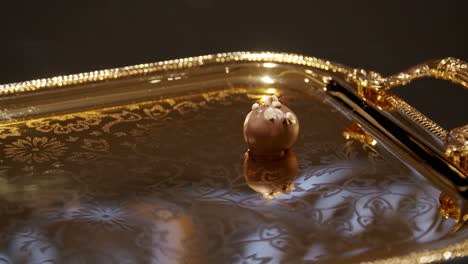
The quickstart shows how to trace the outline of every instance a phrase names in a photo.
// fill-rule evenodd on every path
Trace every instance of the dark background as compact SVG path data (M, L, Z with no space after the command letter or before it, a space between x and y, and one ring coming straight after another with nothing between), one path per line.
M287 1L248 1L196 0L136 1L89 1L3 1L0 10L0 83L4 83L156 61L228 51L265 50L297 53L324 58L355 67L375 70L388 75L429 59L451 56L468 61L468 38L467 1ZM397 90L412 104L445 127L450 128L468 123L467 91L441 81L418 81L410 88Z
M328 59L351 66L375 70L386 75L394 73L425 60L450 56L468 60L468 24L467 15L468 1L311 1L277 1L205 0L125 1L112 0L98 1L3 1L0 5L0 83L4 83L156 61L228 51L252 51L265 50L298 53ZM448 129L468 123L467 91L441 81L419 81L410 87L397 91L420 110Z

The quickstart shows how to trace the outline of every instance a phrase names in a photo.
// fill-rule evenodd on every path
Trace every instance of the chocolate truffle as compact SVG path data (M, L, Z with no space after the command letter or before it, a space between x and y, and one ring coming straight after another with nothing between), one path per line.
M280 158L284 156L286 151L292 146L297 139L299 131L299 122L294 112L280 102L276 96L264 96L261 104L256 103L252 105L252 109L245 118L244 125L244 138L249 147L249 153L254 156L265 158Z

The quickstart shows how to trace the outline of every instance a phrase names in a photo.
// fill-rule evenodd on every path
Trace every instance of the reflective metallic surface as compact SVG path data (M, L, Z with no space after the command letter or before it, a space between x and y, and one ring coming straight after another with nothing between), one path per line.
M261 63L245 65L223 65L219 67L182 72L46 91L37 95L3 99L4 117L0 125L0 260L6 263L185 263L295 263L303 261L332 263L383 260L431 249L436 251L421 256L436 260L466 253L463 242L468 236L463 226L452 234L460 220L449 217L458 204L461 218L465 213L464 200L453 189L430 180L441 176L434 168L402 150L377 129L367 126L353 111L339 106L324 89L329 76L301 68ZM242 123L253 102L266 94L275 94L296 112L301 121L301 134L293 149L291 162L279 167L249 163L244 154L247 149L242 136ZM439 200L443 193L450 196L450 208L442 209ZM282 175L254 174L271 170L282 173ZM351 132L344 138L343 131Z
M298 172L298 163L296 155L291 149L285 153L284 157L273 159L275 160L261 158L259 159L254 156L250 155L250 152L246 152L243 167L243 171L245 179L250 188L262 194L266 198L272 198L280 196L290 192L294 189L294 182Z
M453 129L448 133L446 141L446 147L445 152L446 156L450 159L452 163L456 165L466 174L468 174L468 125Z

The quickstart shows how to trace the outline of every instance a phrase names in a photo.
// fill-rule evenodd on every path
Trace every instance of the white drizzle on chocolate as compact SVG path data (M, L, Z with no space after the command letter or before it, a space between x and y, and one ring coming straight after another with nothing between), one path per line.
M291 112L287 112L285 116L288 123L289 124L293 125L296 124L296 118Z
M282 104L278 101L273 101L272 106L276 108L280 108Z

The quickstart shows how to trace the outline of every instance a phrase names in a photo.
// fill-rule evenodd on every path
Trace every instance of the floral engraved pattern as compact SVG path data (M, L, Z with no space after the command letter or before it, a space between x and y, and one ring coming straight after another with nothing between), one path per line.
M121 209L117 207L93 206L82 208L73 213L73 219L85 225L97 230L103 229L112 231L113 230L130 230L132 226L128 219L129 217L127 213Z
M363 145L358 141L348 141L341 134L350 121L328 105L316 102L300 94L285 92L284 101L298 112L303 133L293 149L296 154L299 168L297 174L286 180L292 187L276 196L268 198L250 188L244 174L243 159L246 149L241 132L242 122L256 94L251 95L241 88L116 107L89 112L30 121L0 127L0 252L6 252L0 258L34 263L43 261L97 263L250 263L263 264L317 262L358 262L375 256L386 257L400 254L404 248L421 248L449 237L455 221L441 217L438 208L439 190L425 179L419 172L395 159L390 151L380 143L372 147ZM278 174L264 172L262 181L272 185L279 181Z
M6 127L0 126L0 139L7 139L5 138L16 136L20 136L21 134L19 131L18 127Z
M197 111L200 105L189 101L184 101L186 102L181 102L175 105L173 108L181 114L183 115L188 113Z
M94 152L72 152L66 159L67 161L74 162L78 164L83 164L89 161L95 160L99 158L100 156L98 153Z
M134 122L138 121L142 119L142 115L129 111L125 110L120 113L114 114L110 114L109 116L114 119L114 120L102 126L102 130L109 133L111 128L115 125L122 123L129 122Z
M96 140L92 139L84 139L83 142L84 144L80 147L83 148L83 149L91 151L104 152L108 151L110 146L109 145L105 139L100 139Z
M61 142L55 138L48 139L47 137L27 137L24 139L19 139L5 146L4 150L5 156L9 157L16 161L19 161L29 163L41 163L56 160L61 156L63 156L67 148L64 143Z
M143 110L144 112L149 118L154 119L158 119L162 118L166 116L170 113L172 106L176 103L173 99L168 99L163 102L164 103L159 104L155 104L155 105L149 108L147 108Z
M237 260L233 263L240 264L268 264L273 259L270 257L258 257L257 254L252 254L244 257L240 256L239 256Z

